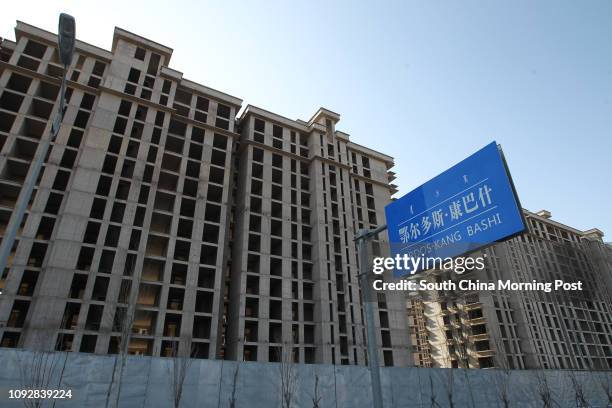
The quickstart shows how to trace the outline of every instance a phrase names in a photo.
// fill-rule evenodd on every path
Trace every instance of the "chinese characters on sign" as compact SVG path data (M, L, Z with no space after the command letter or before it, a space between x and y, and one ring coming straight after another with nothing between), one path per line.
M410 220L410 225L401 226L398 231L401 242L405 244L420 237L424 239L429 233L439 230L445 226L445 217L451 221L460 220L463 216L467 216L473 213L491 206L492 202L491 195L492 190L486 183L478 188L477 194L473 191L465 194L456 200L454 199L446 206L427 213L420 218L414 221Z
M512 185L510 176L498 145L493 142L458 164L385 207L391 251L396 255L407 254L412 257L427 256L444 258L458 256L522 232L525 228L520 206Z

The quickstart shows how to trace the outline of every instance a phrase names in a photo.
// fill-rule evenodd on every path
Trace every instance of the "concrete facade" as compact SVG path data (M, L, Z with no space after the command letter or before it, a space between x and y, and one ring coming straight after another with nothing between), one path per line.
M582 281L584 290L573 292L515 291L441 291L415 294L409 298L407 305L413 343L414 362L419 366L448 367L522 369L587 369L604 370L612 368L612 250L612 246L603 242L603 233L596 229L581 231L552 220L549 211L534 213L525 210L528 232L484 250L486 269L458 275L452 272L437 272L428 277L429 281L469 279L487 283L508 279L513 282L553 282L556 278L569 282Z
M169 67L172 49L116 27L110 52L77 40L74 62L68 69L68 108L58 137L52 145L9 265L0 278L0 344L4 346L77 351L104 354L117 352L124 338L129 337L129 354L167 356L181 339L189 339L198 358L274 361L280 348L293 347L295 361L315 363L365 364L364 330L353 237L357 229L373 227L384 219L384 208L394 191L391 157L351 142L348 135L335 129L340 115L322 108L307 122L291 120L249 105L238 118L243 100L183 78L182 73ZM4 40L0 52L0 232L6 229L40 139L48 135L56 105L62 71L56 49L56 35L18 21L15 42ZM387 365L409 365L407 324L403 311L403 297L384 296L378 301L377 320L381 359ZM130 335L122 334L128 321ZM384 250L385 242L375 244Z

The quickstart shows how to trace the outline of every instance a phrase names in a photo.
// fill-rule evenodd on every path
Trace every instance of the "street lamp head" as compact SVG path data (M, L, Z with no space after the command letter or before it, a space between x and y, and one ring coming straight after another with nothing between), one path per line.
M61 13L59 18L58 35L58 41L60 57L61 62L66 66L70 65L72 61L75 46L76 26L74 17L64 13Z

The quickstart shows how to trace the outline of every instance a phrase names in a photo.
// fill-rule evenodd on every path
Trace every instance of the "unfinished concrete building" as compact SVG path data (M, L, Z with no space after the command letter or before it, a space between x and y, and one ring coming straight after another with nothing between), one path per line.
M231 290L228 315L227 350L230 358L273 362L279 358L282 347L293 346L295 361L341 364L365 364L365 332L361 306L354 238L356 230L376 227L379 222L384 222L384 205L388 203L394 187L389 184L393 176L388 171L393 165L392 158L351 142L348 135L335 129L340 118L338 114L322 108L308 121L294 121L253 106L247 106L240 118L241 135L237 158L240 164L237 174L236 214L233 234ZM381 293L376 321L379 331L380 359L387 365L405 365L409 362L406 343L407 325L401 315L403 302L401 295L389 300Z
M433 281L470 279L489 283L508 279L513 282L552 282L557 278L568 282L583 281L583 291L569 292L519 291L504 290L488 291L441 291L412 294L407 306L411 331L417 342L412 344L416 365L440 367L503 368L611 369L612 363L612 246L603 242L603 233L596 229L581 231L552 220L549 211L532 212L524 211L529 230L514 238L486 249L486 269L458 275L452 272L427 273L426 279ZM427 339L426 346L417 340Z
M294 121L249 105L237 119L243 100L186 79L169 65L172 49L116 27L111 52L77 40L75 57L68 71L68 106L60 133L50 149L7 268L0 279L0 344L5 347L22 347L116 354L123 340L129 339L128 353L159 356L169 355L180 339L190 339L196 357L275 361L280 347L291 344L295 361L362 365L365 361L364 330L353 237L356 229L372 227L383 220L384 208L394 191L391 157L350 142L348 135L334 129L340 115L321 108L308 122ZM0 234L13 221L12 213L41 138L48 137L59 91L62 68L58 58L55 34L17 21L15 42L4 39L0 51ZM381 360L388 365L407 365L410 359L405 340L408 336L402 299L380 297L377 318Z

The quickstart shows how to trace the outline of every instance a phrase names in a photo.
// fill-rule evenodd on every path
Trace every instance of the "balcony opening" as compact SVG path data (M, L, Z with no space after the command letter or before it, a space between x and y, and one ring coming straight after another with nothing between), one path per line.
M200 162L191 160L187 160L186 172L186 176L198 179L200 175Z
M260 236L256 234L249 234L248 243L248 250L254 252L259 252L260 250Z
M214 293L205 291L197 291L196 300L196 304L195 311L199 313L212 313Z
M100 329L100 325L103 313L103 305L95 305L91 304L89 308L85 324L85 330L92 330L96 331Z
M273 322L269 323L269 342L272 343L282 343L283 341L282 330L282 324L280 323L276 323Z
M251 215L250 217L249 230L252 232L261 232L261 216Z
M181 323L182 317L178 314L167 313L165 318L164 329L164 333L163 331L164 336L169 337L178 337L180 334Z
M166 257L167 253L168 246L169 240L165 237L161 237L153 235L149 235L145 255L148 256Z
M174 259L177 260L186 262L189 261L190 245L191 247L190 242L180 240L176 240L174 252Z
M47 49L47 46L29 39L28 42L23 52L24 54L35 57L35 58L42 59Z
M179 311L183 309L183 305L185 290L178 288L173 288L173 287L169 289L168 296L167 305L167 309L171 310L175 310Z
M34 292L38 277L38 271L25 270L22 276L22 278L17 294L21 296L32 296Z
M163 234L170 234L171 227L172 223L172 217L168 215L160 213L154 212L152 215L150 225L150 230L153 232Z
M91 262L93 258L95 252L94 248L83 246L81 249L77 260L76 269L85 271L89 271L91 268Z
M139 249L141 238L141 230L135 229L133 229L130 236L130 240L129 242L128 249L131 250L137 251Z
M38 89L35 95L41 98L52 101L56 101L59 91L59 87L53 84L42 81L41 80Z
M306 300L313 300L313 285L312 283L304 282L303 285L303 299Z
M283 241L280 239L271 238L270 243L270 253L271 255L282 256L283 254Z
M214 289L215 279L215 269L202 267L199 269L198 280L198 287L203 288Z
M270 229L271 227L271 235L282 237L283 233L283 225L282 221L276 220L271 220Z
M249 320L245 321L244 333L245 341L248 342L257 342L258 340L258 322L256 321L247 321Z
M216 222L220 222L221 214L221 206L209 203L206 205L205 216L205 220L208 221Z
M18 112L24 99L24 96L11 92L5 90L0 97L0 108L10 111L14 112Z
M211 318L206 316L195 316L193 324L193 337L199 339L210 339L211 325ZM207 356L202 356L205 357Z
M270 319L281 320L282 320L282 301L278 300L270 300L269 307Z
M263 179L263 167L262 165L257 163L253 163L252 166L252 177L260 179Z
M260 256L258 255L253 254L249 254L247 260L247 271L250 272L258 274L260 273Z
M29 257L27 262L28 266L35 267L41 267L47 250L48 244L38 243L34 243L32 246Z
M264 154L263 150L257 148L253 148L253 161L263 163Z
M276 279L270 278L270 296L273 297L277 297L282 298L283 293L282 280L283 279Z
M79 352L88 353L94 353L97 341L97 335L87 335L87 334L82 336Z
M24 55L22 55L19 59L17 63L18 66L34 71L37 71L40 64L40 62Z
M261 213L262 206L262 202L261 198L253 197L251 197L250 204L250 208L251 212L257 213Z
M181 160L181 158L171 154L165 153L164 153L161 165L162 169L164 169L175 172L180 172Z
M185 179L183 185L183 191L182 191L184 195L192 197L197 197L198 193L198 182L193 180L187 179Z
M257 276L247 275L246 282L246 293L255 295L259 294L259 279Z
M249 345L250 346L244 346L243 356L243 360L246 361L257 361L257 346L253 346Z
M276 185L272 185L271 198L274 200L282 201L283 199L283 187Z
M479 341L475 341L474 343L476 351L486 351L490 350L490 345L488 340L483 340Z
M138 206L135 213L133 225L137 227L142 227L144 220L146 211L145 207L139 206Z
M46 126L46 122L41 122L41 121L29 118L25 118L20 132L19 134L27 137L39 140L42 136L44 132Z
M32 81L32 79L28 77L20 75L16 73L12 73L10 78L7 84L7 88L19 92L26 94Z
M128 354L133 355L145 355L150 356L152 355L153 345L154 341L151 339L147 339L135 338L130 341L128 348Z
M217 257L217 248L216 246L208 245L202 245L201 247L200 264L216 265Z
M42 217L36 235L36 239L43 240L50 240L53 230L55 222L55 218L49 217Z
M106 236L104 244L106 246L113 247L117 247L120 234L121 230L121 227L113 225L109 225L108 227Z
M282 218L283 214L282 207L283 207L281 203L275 202L271 202L271 217L280 218Z
M153 335L155 332L155 327L157 319L157 312L151 311L139 310L135 311L134 320L132 326L132 333L140 336L144 336Z
M251 194L257 195L262 196L263 184L261 181L253 179L252 181L251 179Z
M6 132L6 133L10 132L11 128L16 116L13 115L5 112L0 112L0 132Z
M69 330L75 330L77 326L77 323L80 310L81 304L68 302L66 305L62 321L62 328Z
M83 299L84 294L87 282L87 275L75 273L73 277L71 286L70 288L69 297L75 299Z
M187 269L188 271L187 265L178 263L173 263L172 266L170 283L177 285L182 285L183 287L186 283L187 273Z
M210 160L211 164L222 167L225 167L225 153L219 150L213 148L212 153Z
M104 273L108 273L108 274L112 273L113 266L115 254L113 251L107 250L103 250L100 259L99 265L98 272Z
M98 276L96 278L92 294L92 300L105 301L108 289L109 281L110 279L107 277Z
M282 260L283 259L271 257L273 258L270 258L270 275L277 276L282 276L283 269L282 264Z
M258 314L259 300L256 298L251 297L247 297L245 300L245 317L258 317Z
M143 306L158 307L160 298L161 288L159 285L155 285L151 284L141 283L140 286L137 303Z
M172 212L174 207L174 197L173 195L161 192L157 192L155 199L154 205L154 209L163 211Z
M98 182L98 184L96 192L97 195L107 196L109 195L112 182L112 178L110 177L105 176L101 176Z
M176 192L178 185L178 176L168 173L161 171L159 176L158 187L162 189L171 191Z
M141 278L148 281L161 282L163 278L164 267L165 265L164 261L153 259L145 258L144 260Z
M217 244L219 241L219 226L214 224L204 223L203 234L202 239L204 242L208 242Z
M179 138L168 135L166 139L165 149L169 151L177 153L181 155L182 155L183 151L184 144L184 140Z
M43 119L48 120L50 116L53 109L53 105L51 103L47 102L37 99L33 99L30 105L29 114L37 117Z

